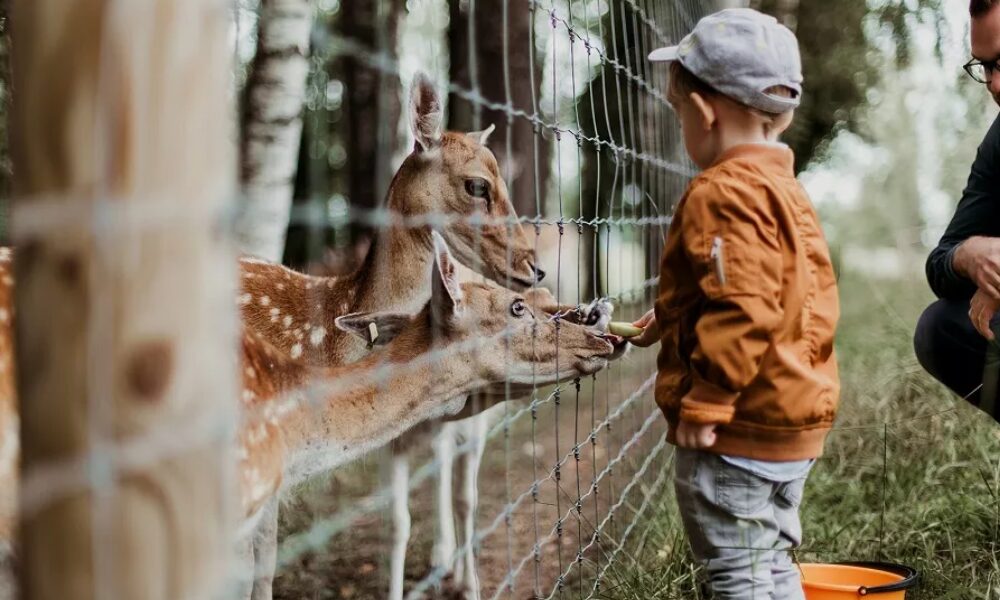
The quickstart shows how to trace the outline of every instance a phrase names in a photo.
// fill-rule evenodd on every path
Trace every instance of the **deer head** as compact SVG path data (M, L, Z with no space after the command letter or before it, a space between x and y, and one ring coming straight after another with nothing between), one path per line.
M440 214L451 219L440 231L462 264L499 283L520 290L528 288L542 279L545 273L536 266L533 246L519 223L495 157L485 144L494 126L480 132L462 133L444 132L442 106L437 91L425 74L417 73L410 88L409 119L415 140L413 152L404 160L392 183L388 203L389 208L409 216Z
M524 294L489 283L468 282L459 284L456 277L454 260L443 237L433 231L435 263L432 273L432 297L421 313L412 318L390 313L357 313L338 318L335 322L338 327L374 345L390 345L390 354L404 353L430 340L430 350L443 350L448 368L473 367L474 387L509 381L513 383L549 383L559 377L573 377L593 373L603 368L616 349L600 330L559 319L531 307ZM379 333L373 341L374 330Z

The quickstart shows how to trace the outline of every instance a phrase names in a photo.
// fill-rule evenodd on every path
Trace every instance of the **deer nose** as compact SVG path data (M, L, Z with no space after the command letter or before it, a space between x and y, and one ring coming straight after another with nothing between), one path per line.
M529 266L535 277L535 283L541 282L544 278L546 274L544 270L541 269L534 264L529 262Z

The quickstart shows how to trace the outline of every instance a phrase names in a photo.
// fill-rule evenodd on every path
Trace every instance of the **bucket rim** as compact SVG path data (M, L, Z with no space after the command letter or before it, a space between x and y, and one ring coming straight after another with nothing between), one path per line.
M856 587L850 585L808 582L808 585L818 590L855 592L861 596L909 590L915 587L919 583L920 573L916 569L902 564L876 561L844 561L829 563L799 563L799 570L801 575L803 565L834 566L854 567L879 572L888 572L903 577L899 582L883 585L870 587L862 585Z

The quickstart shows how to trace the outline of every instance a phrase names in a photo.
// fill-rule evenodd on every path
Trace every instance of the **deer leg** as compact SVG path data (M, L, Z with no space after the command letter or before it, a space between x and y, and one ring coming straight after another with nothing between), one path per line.
M237 555L237 572L236 585L237 591L234 597L240 600L251 600L253 589L255 566L255 562L253 544L253 533L238 542L236 551Z
M453 490L452 492L455 445L455 425L445 422L434 442L434 451L440 468L438 481L437 506L437 517L438 521L437 536L432 553L432 565L437 568L441 568L447 571L452 571L456 546L456 537L454 521Z
M276 564L277 535L278 521L278 500L275 496L265 506L258 526L253 536L254 576L251 600L272 600L272 587Z
M475 548L475 524L478 501L478 474L484 453L486 440L487 420L484 416L478 416L473 418L469 428L469 440L472 444L472 449L464 459L465 472L463 486L463 503L464 539L463 543L464 553L464 574L463 583L469 600L479 600L479 583L476 563Z
M405 454L401 453L393 456L392 469L392 477L393 511L395 538L391 559L390 572L391 578L389 600L403 600L405 556L410 534L411 519L408 506L409 467L408 458Z

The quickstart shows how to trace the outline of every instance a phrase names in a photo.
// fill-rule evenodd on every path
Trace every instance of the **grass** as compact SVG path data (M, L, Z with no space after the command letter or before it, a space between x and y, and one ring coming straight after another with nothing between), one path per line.
M912 565L923 573L922 587L907 596L908 600L997 600L1000 596L1000 428L988 417L954 397L923 372L913 356L911 338L918 316L931 298L922 280L878 283L857 275L845 275L841 282L842 315L838 344L843 390L837 428L828 439L825 454L811 473L801 513L805 543L798 553L800 561L885 560ZM698 572L689 559L672 494L666 493L651 513L655 515L634 535L631 558L609 569L601 597L619 599L700 599Z

